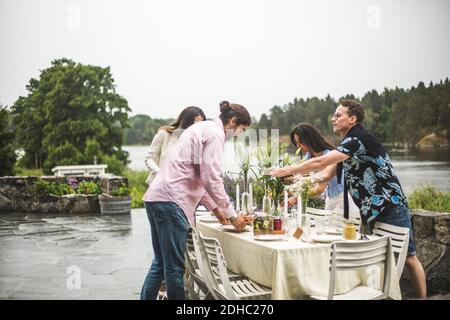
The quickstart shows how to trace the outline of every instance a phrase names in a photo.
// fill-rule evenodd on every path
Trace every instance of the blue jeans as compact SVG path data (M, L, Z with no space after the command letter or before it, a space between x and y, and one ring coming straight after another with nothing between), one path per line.
M384 210L378 217L373 220L370 224L371 230L376 222L381 222L395 226L409 228L409 238L408 251L407 256L411 256L416 255L416 247L415 240L413 234L413 229L411 220L411 216L408 208L403 206L394 206L394 207Z
M148 217L150 224L151 233L154 256L151 266L144 281L141 293L140 300L152 300L156 299L160 286L162 280L165 279L168 299L179 300L185 299L184 282L185 260L184 256L188 231L190 226L183 211L179 206L172 202L145 202Z

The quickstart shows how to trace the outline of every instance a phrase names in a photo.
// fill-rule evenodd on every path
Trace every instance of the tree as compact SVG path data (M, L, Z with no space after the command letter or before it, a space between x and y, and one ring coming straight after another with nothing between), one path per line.
M13 146L14 134L8 129L9 123L9 113L7 109L0 105L0 176L12 175L14 167L16 161L16 157Z
M17 142L26 152L21 164L27 167L43 168L45 173L49 173L52 167L62 164L92 164L94 155L100 161L118 161L124 165L127 163L127 153L121 149L124 129L127 125L129 108L126 100L116 93L113 79L109 67L104 68L90 65L84 65L65 58L52 61L51 67L41 71L39 79L31 79L27 87L28 95L17 100L12 107L17 134ZM97 143L93 149L93 142Z
M170 124L174 119L153 119L147 115L139 114L129 118L128 123L128 128L125 129L124 136L124 140L126 145L149 145L153 139L158 130L161 126Z

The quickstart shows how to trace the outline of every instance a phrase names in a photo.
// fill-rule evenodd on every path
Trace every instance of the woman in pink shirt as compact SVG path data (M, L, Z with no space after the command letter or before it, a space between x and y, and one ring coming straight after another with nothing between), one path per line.
M204 121L196 123L185 130L176 143L167 159L165 167L157 173L144 196L147 213L150 224L154 257L152 264L144 282L141 294L142 300L156 299L162 278L166 280L166 288L169 299L185 299L183 275L185 268L184 254L189 226L194 223L196 207L200 202L215 214L221 223L225 224L229 221L238 229L244 229L246 221L241 217L236 217L234 209L224 188L221 169L222 165L222 157L227 133L237 136L251 125L251 119L249 113L243 106L224 101L219 104L221 113L218 118L211 121Z

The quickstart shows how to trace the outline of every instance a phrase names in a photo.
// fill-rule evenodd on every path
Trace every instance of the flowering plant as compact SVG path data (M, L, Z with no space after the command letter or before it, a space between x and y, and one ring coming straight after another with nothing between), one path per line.
M287 187L287 190L302 198L304 200L306 200L310 198L314 195L313 191L314 181L307 177L301 177L300 179L295 182L291 185Z
M277 145L273 144L269 144L264 148L259 148L256 154L258 162L258 167L261 175L261 179L264 183L265 190L268 194L274 201L275 208L276 210L285 187L283 178L277 177L273 177L267 174L270 168L272 168L272 161L273 153ZM285 153L282 158L278 159L278 163L274 167L284 167L292 165L298 161L297 153L292 157L287 153ZM286 147L282 145L277 151L282 151Z

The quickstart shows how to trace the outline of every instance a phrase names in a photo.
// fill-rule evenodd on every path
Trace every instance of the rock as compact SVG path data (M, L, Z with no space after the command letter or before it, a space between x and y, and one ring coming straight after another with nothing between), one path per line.
M444 213L437 217L436 216L435 226L434 228L436 236L437 241L441 243L450 244L450 236L449 232L450 228L450 214L448 213Z
M71 208L71 213L86 213L90 212L90 208L89 203L86 196L78 196L76 200L72 209Z
M447 245L445 254L441 257L437 263L427 272L427 284L428 290L430 295L437 294L445 294L450 292L450 249Z
M440 258L444 254L446 250L446 246L433 240L433 238L420 241L416 241L417 256L426 271L427 270L433 267L437 263L438 263Z
M11 211L14 209L13 200L9 199L1 194L0 195L0 211Z
M433 231L433 221L436 213L418 209L413 210L413 215L412 222L413 220L414 237L417 239L424 239L432 235Z

